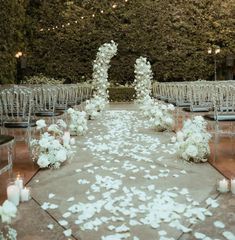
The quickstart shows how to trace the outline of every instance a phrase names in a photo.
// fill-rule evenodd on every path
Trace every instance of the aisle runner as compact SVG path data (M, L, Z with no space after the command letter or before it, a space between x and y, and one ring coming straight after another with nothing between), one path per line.
M136 111L124 111L106 111L100 120L90 122L90 134L84 139L78 140L78 159L74 159L69 166L65 166L66 176L61 174L56 184L69 184L69 188L64 189L64 193L57 191L51 180L51 191L48 198L41 206L45 209L50 211L62 226L69 229L66 233L70 234L70 228L74 236L82 240L89 240L144 239L176 239L184 232L191 232L190 225L202 220L213 214L206 207L218 208L217 202L209 197L218 176L216 172L206 164L202 165L192 165L177 159L170 143L171 133L157 133L148 129L148 125L143 126L143 121Z

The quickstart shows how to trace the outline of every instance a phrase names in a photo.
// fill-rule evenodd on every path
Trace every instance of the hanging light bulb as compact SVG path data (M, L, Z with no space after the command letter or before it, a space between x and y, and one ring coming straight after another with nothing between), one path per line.
M113 4L112 7L113 8L115 9L117 6L117 4Z

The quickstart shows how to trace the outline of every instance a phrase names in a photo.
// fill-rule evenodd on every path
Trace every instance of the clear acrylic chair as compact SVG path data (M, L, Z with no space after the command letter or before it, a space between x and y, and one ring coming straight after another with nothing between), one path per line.
M53 122L54 122L56 118L62 116L64 113L64 111L58 110L55 109L57 100L58 92L56 88L57 87L50 86L46 85L48 86L43 85L43 86L35 88L33 91L34 101L34 113L36 117L41 118L46 118L48 121Z
M25 88L18 87L14 87L1 91L0 96L0 102L2 110L1 117L3 133L4 134L16 136L16 140L22 141L22 139L28 143L28 147L31 139L31 134L32 128L36 127L36 121L32 115L32 92Z

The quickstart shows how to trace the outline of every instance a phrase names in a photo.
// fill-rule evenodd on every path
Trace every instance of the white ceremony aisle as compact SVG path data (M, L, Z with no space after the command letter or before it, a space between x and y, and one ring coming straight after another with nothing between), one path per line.
M221 227L226 221L226 214L220 211L220 196L216 191L216 181L223 177L207 163L201 164L193 164L182 160L177 157L170 140L174 133L158 133L150 129L143 121L141 114L134 104L111 104L98 120L89 120L89 127L88 134L83 137L76 137L76 151L72 159L58 170L43 170L38 173L31 182L33 200L42 207L40 211L47 211L38 226L38 237L42 232L49 236L54 234L55 239L105 240L126 239L140 240L173 239L202 239L200 233L213 238L222 239L223 233L227 231L234 231L227 226ZM21 218L34 218L31 216L23 216L33 214L34 207L30 204L21 206L19 210ZM17 226L19 237L27 233ZM32 222L36 223L37 215ZM207 222L207 228L202 226ZM218 213L222 215L217 219ZM63 230L65 235L69 237L64 237ZM29 211L32 206L32 212ZM200 226L200 230L196 229Z

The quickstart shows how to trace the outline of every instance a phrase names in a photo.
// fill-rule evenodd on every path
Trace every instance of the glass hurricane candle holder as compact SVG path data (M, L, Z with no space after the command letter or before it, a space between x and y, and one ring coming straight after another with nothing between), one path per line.
M231 180L231 186L230 184L231 188L231 191L234 196L235 194L235 178L234 178L232 179Z
M19 187L20 190L23 189L24 185L24 180L23 176L18 173L16 176L15 181L15 185Z
M229 192L229 181L226 179L222 179L224 180L219 180L217 186L217 190L222 193L226 193Z
M21 202L26 202L30 200L31 198L31 188L29 187L23 187L25 188L21 189L20 194L20 198Z
M19 204L20 198L20 191L19 187L15 184L15 179L10 179L8 180L7 189L7 199L11 202L16 206L20 205Z

